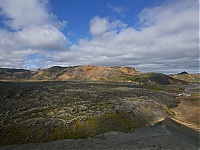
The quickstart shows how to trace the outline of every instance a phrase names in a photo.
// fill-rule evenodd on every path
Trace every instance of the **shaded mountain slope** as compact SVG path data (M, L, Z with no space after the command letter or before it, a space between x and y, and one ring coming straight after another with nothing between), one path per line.
M134 75L133 80L142 84L153 85L163 85L178 84L186 84L187 82L177 79L175 79L164 74L160 73L144 73L137 76L135 76Z

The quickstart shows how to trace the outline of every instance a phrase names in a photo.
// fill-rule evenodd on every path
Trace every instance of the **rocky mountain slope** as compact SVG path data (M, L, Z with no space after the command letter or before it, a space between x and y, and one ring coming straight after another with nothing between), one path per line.
M121 66L116 67L98 66L86 65L84 66L65 67L56 66L38 71L32 78L33 79L44 79L63 80L73 79L82 80L109 80L110 78L119 77L123 75L136 75L141 74L141 73L133 68L129 67L119 67Z
M186 82L176 79L160 73L142 73L131 67L126 67L118 66L112 67L104 66L100 66L84 65L86 66L81 66L65 67L55 66L48 68L44 69L40 69L36 71L32 71L20 69L19 70L15 69L6 69L4 68L0 69L0 79L3 80L20 80L18 79L27 80L57 80L61 81L70 80L81 80L102 81L127 82L132 82L136 84L160 85L175 84L185 84Z

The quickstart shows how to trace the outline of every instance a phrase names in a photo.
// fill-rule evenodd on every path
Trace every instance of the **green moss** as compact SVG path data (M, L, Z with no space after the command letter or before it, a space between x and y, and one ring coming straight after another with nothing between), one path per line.
M155 86L145 86L146 89L156 91L162 91L172 93L179 93L183 91L184 89L184 88L180 86L168 85L159 85Z
M126 74L122 74L118 76L115 76L108 78L108 81L118 82L121 81L126 81L124 82L129 81L133 81L133 76L131 75Z
M104 133L110 131L118 131L127 132L137 127L144 126L146 122L144 118L139 119L134 121L132 117L130 115L121 113L117 114L113 113L109 114L105 114L103 115L99 118L95 118L88 116L86 120L77 120L72 124L68 126L67 127L61 124L59 125L53 126L49 125L45 126L37 126L37 123L35 126L29 127L25 125L19 123L12 126L8 126L7 130L1 130L1 135L2 139L0 145L14 144L36 142L47 142L55 140L68 139L83 139L96 136L96 135Z
M26 128L15 125L16 126L8 126L7 129L3 130L1 130L1 134L0 145L5 145L18 143L18 144L22 143L26 143L27 138L25 138L28 133L30 133L30 129L28 128Z
M155 86L147 86L144 88L150 89L148 90L160 91L164 91L166 89L161 87Z
M114 114L105 114L101 117L98 120L98 132L100 133L104 133L108 131L119 131L126 132L131 130L131 129L136 127L138 125L135 125L131 118L128 114L116 114L112 113Z
M96 131L97 125L97 120L94 118L92 118L88 117L86 121L81 121L77 120L74 125L69 128L66 135L65 134L65 138L79 139L83 139L95 136L96 135L97 135Z
M107 103L100 105L98 109L101 110L109 107L111 105Z

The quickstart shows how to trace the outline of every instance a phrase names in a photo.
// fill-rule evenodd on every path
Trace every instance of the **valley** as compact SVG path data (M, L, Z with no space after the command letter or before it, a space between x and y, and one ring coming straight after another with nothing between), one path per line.
M55 67L43 70L39 70L35 72L24 70L5 70L1 71L0 92L0 145L1 149L12 149L17 147L23 149L21 146L29 146L29 143L35 143L36 149L40 149L41 145L37 148L38 143L54 143L56 148L59 140L67 142L69 147L74 148L73 141L80 148L81 139L87 143L91 143L91 141L97 139L96 144L102 143L102 136L108 141L110 136L118 142L126 141L133 136L137 140L141 137L141 142L152 134L153 137L151 142L156 143L150 146L162 147L164 145L169 148L162 140L160 144L156 139L158 135L166 139L167 142L173 143L171 139L180 142L179 146L185 144L180 141L181 136L190 136L186 139L193 142L186 143L185 147L198 147L198 139L196 135L199 133L199 99L200 97L198 84L190 83L158 73L141 73L133 68L119 67L107 68L109 67L81 66L83 67L65 68ZM68 72L68 77L71 71L70 78L64 78ZM115 133L123 139L119 139L113 133ZM181 130L183 125L187 132ZM108 145L103 148L107 148L112 145ZM124 144L124 148L130 145ZM142 148L142 145L134 145ZM144 144L144 148L149 146Z

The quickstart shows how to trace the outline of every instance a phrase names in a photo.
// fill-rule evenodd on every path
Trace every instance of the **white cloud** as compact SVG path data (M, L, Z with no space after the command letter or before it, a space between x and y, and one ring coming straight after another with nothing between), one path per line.
M60 30L66 26L67 22L65 21L60 22L54 14L50 12L48 4L48 0L16 0L18 1L12 0L1 0L0 5L0 14L5 19L1 21L5 24L5 28L0 29L0 50L1 54L0 59L1 64L0 67L9 67L9 63L6 63L6 60L11 62L15 64L21 64L21 67L23 67L24 58L28 55L36 53L42 53L43 50L61 50L65 49L68 42L68 40L65 36Z
M112 11L117 13L120 14L125 10L121 7L112 5L113 4L109 4L106 6L112 10Z
M145 8L139 15L139 20L141 24L139 31L133 27L126 27L126 25L120 21L116 25L112 26L114 21L110 21L109 18L102 18L97 16L92 19L90 25L90 30L94 38L90 40L84 39L80 40L79 45L73 45L69 51L57 53L57 56L52 56L48 57L53 61L68 64L70 63L76 65L90 64L99 65L124 65L136 67L138 70L145 71L154 71L170 73L173 72L177 72L185 70L189 72L198 72L199 50L199 34L198 9L197 1L194 0L190 1L186 0L180 1L167 1L161 5L150 8ZM96 38L97 34L99 38Z
M17 33L17 35L19 39L18 41L21 43L27 44L26 45L28 48L29 44L32 48L44 50L55 50L64 49L66 45L66 38L58 29L51 25L44 25L40 26L34 26L27 28Z
M93 18L90 23L90 30L91 34L96 35L100 35L104 33L104 32L108 30L109 23L107 19L98 17L99 16L97 16Z
M5 21L6 24L13 29L14 29L18 30L28 26L37 25L42 25L49 21L49 14L46 8L47 2L47 0L41 1L43 0L16 0L1 0L0 7L2 8L0 13L9 19Z
M92 35L96 36L100 36L105 33L105 32L110 31L117 28L123 28L127 26L127 25L122 22L118 20L112 21L114 22L109 22L108 18L100 18L99 16L95 16L97 17L92 18L90 22L90 31Z

